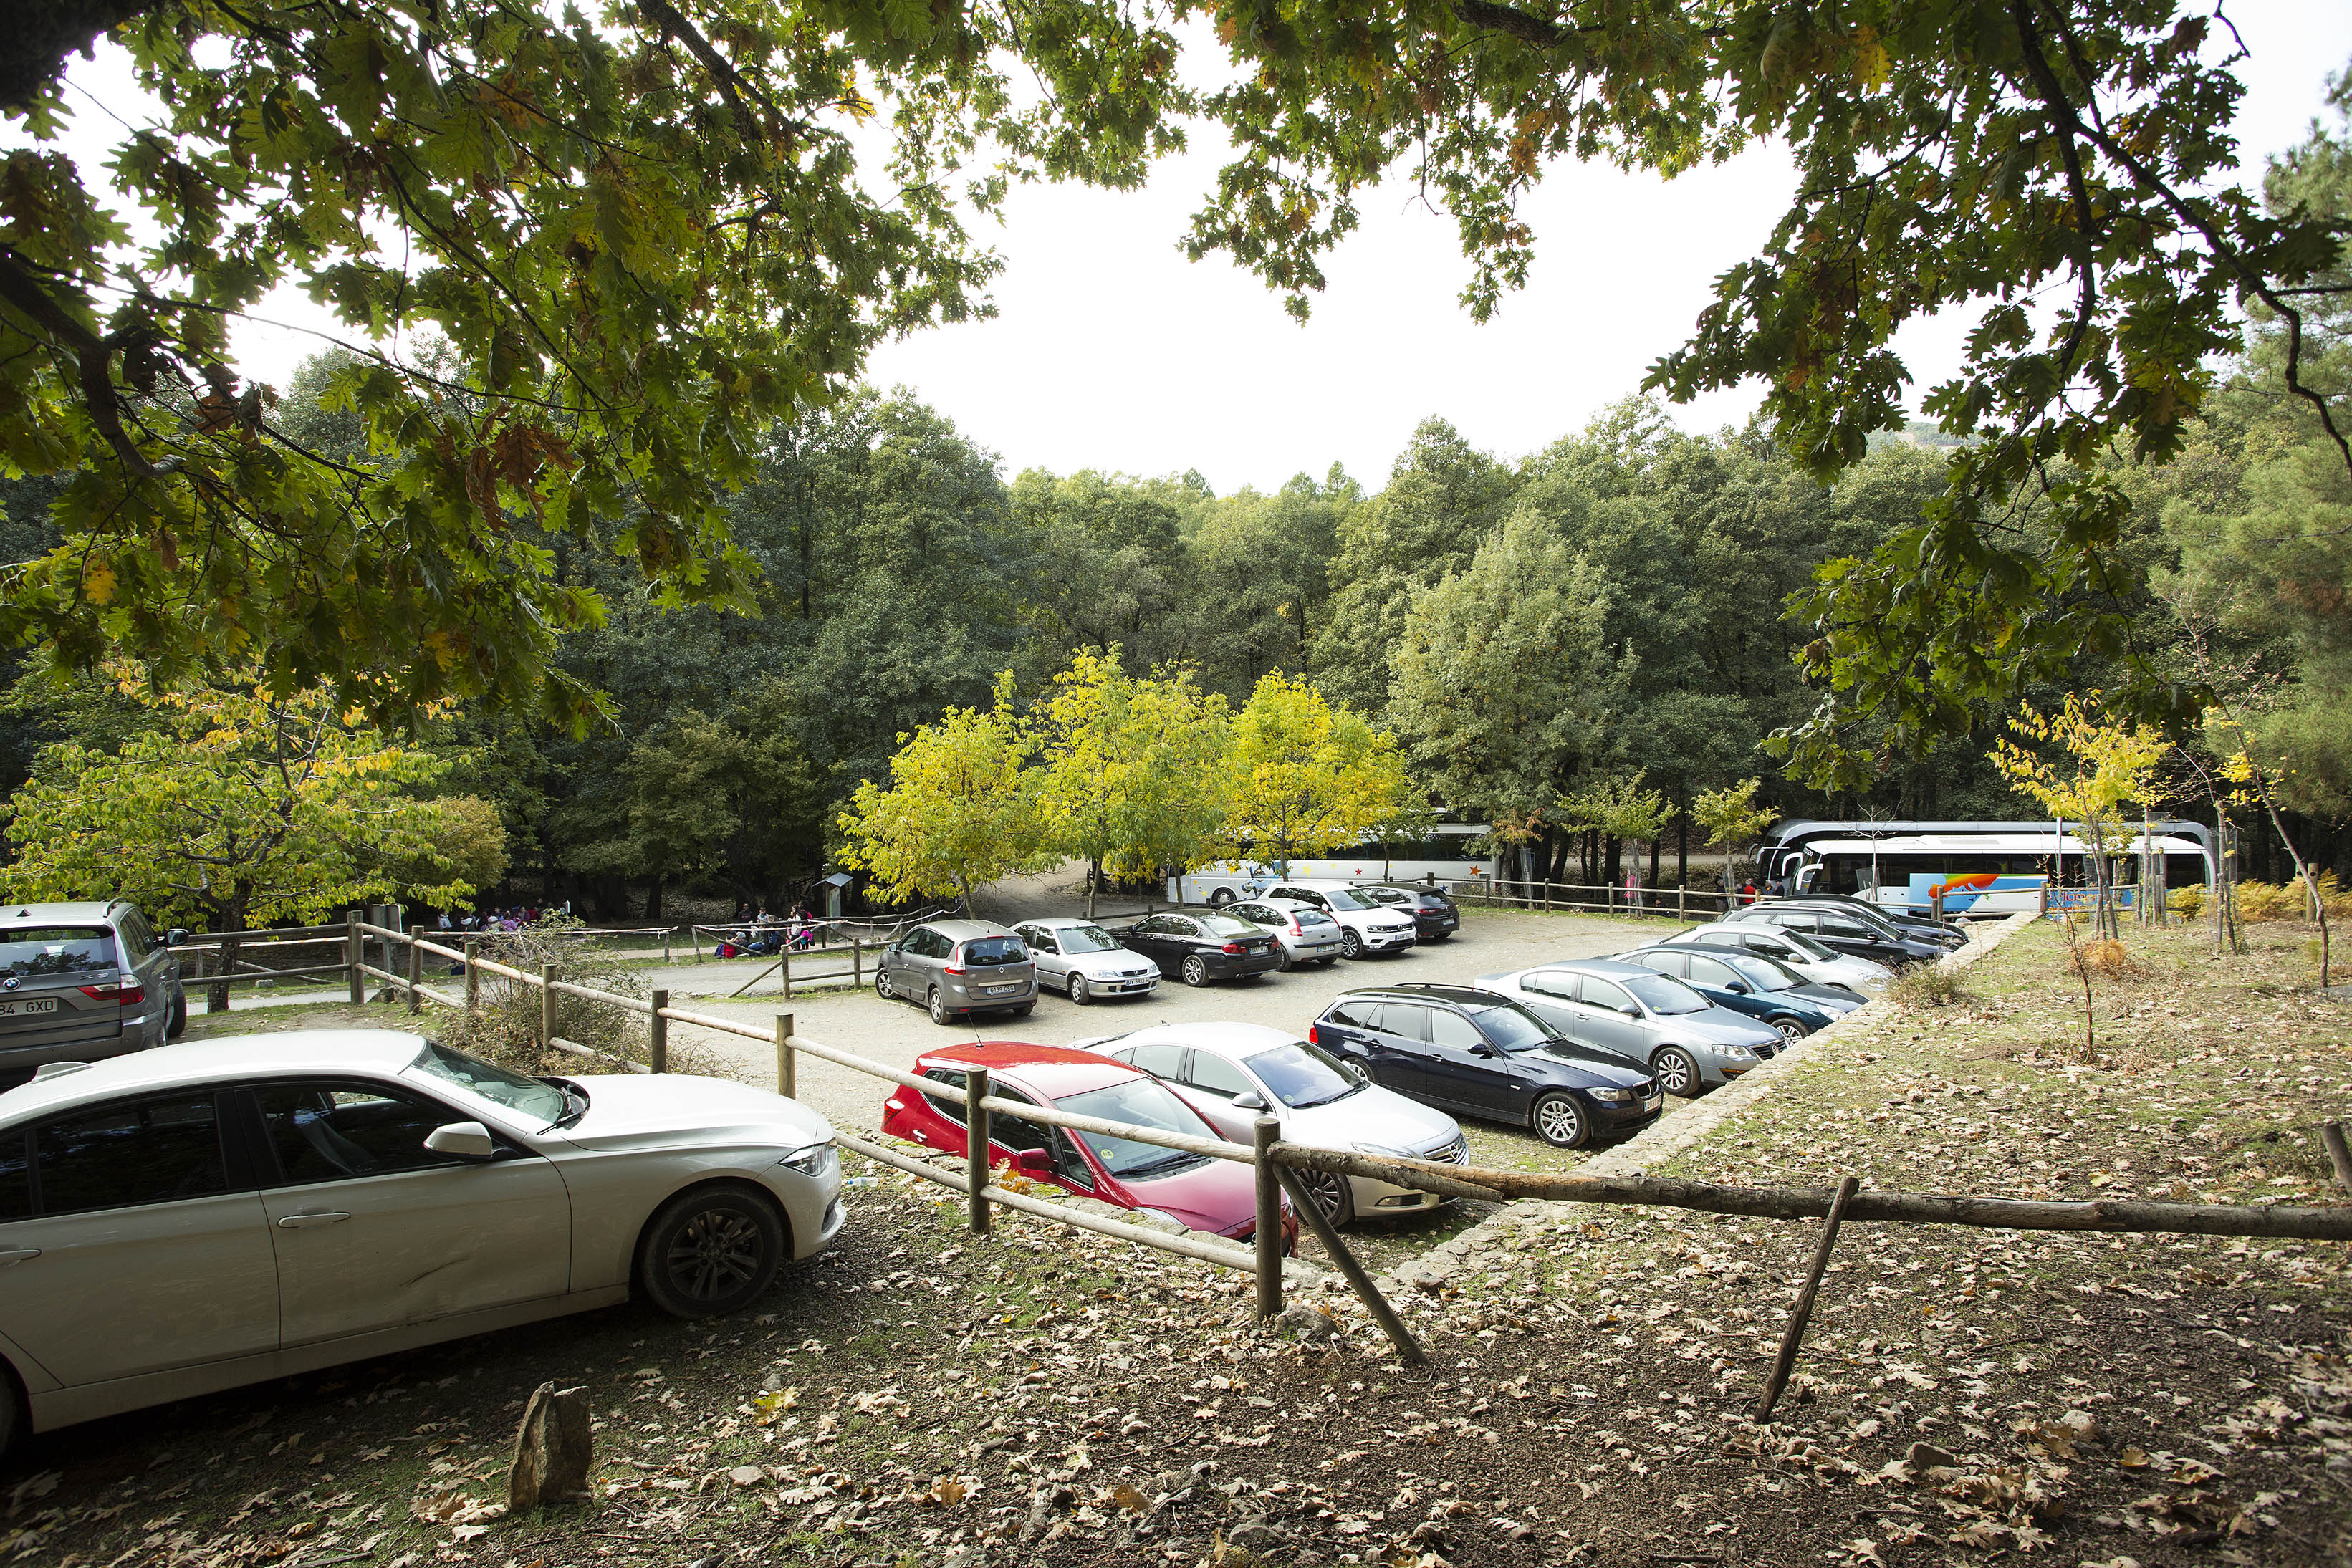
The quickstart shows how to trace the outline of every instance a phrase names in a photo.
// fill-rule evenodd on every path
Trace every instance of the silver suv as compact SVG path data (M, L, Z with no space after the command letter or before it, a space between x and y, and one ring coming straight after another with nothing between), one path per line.
M883 950L876 965L875 988L878 997L925 1003L935 1023L946 1024L978 1011L1006 1010L1017 1016L1031 1012L1038 993L1034 959L1020 936L1003 926L986 921L946 920L917 925Z
M92 1061L163 1044L184 1030L187 1006L172 943L185 939L186 932L174 930L169 942L159 942L136 905L122 900L0 905L0 1075L9 1076L52 1062Z

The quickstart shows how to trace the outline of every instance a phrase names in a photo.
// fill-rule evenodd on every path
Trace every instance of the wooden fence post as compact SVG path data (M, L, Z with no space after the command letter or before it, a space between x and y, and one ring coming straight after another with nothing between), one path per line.
M2338 1181L2348 1191L2352 1191L2352 1148L2348 1148L2341 1123L2331 1119L2322 1125L2322 1142Z
M1842 1179L1830 1205L1822 1239L1788 1322L1780 1349L1753 1420L1759 1424L1769 1421L1791 1373L1811 1312L1819 1285L1831 1255L1848 1205L1859 1186L1857 1178L1849 1175Z
M360 967L363 960L363 947L361 931L362 915L358 909L347 911L345 946L345 955L350 1004L361 1005L365 1001L364 977Z
M787 1098L796 1098L796 1051L792 1042L794 1030L794 1018L792 1012L781 1012L775 1015L774 1027L777 1071L777 1093Z
M1687 920L1687 885L1677 885L1677 920Z
M1278 1168L1269 1153L1280 1138L1280 1121L1269 1114L1260 1114L1254 1123L1255 1210L1255 1243L1257 1316L1262 1322L1277 1316L1283 1311L1282 1190Z
M984 1236L990 1232L990 1209L984 1191L989 1183L990 1113L982 1103L989 1092L989 1073L985 1068L972 1067L967 1073L966 1124L967 1128L966 1180L969 1195L969 1224L971 1234Z
M465 944L466 1006L469 1016L478 1011L479 1003L479 971L478 966L480 949L479 939L467 939Z
M852 944L853 973L853 988L863 988L862 970L862 942L858 939L853 937Z
M663 932L665 967L672 965L672 939L675 928L665 928Z
M666 988L652 990L650 997L652 1010L649 1016L648 1037L648 1061L652 1073L665 1073L667 1069L667 1019L663 1015L669 1003L669 993Z
M556 1036L556 993L553 988L556 966L552 961L544 961L541 967L541 1007L540 1042L544 1049Z
M793 995L790 968L791 948L789 936L787 936L782 946L779 949L782 995L785 999L791 999Z
M1295 1171L1277 1166L1277 1174L1306 1224L1314 1231L1332 1262L1347 1280L1399 1353L1400 1358L1408 1364L1425 1364L1429 1358L1331 1224Z
M415 1015L421 1010L420 988L422 974L423 952L422 938L412 932L407 940L406 988L407 1011Z

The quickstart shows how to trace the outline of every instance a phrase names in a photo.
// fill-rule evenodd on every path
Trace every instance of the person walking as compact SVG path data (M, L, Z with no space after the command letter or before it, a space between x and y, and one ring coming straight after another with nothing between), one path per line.
M1629 867L1626 873L1623 884L1627 909L1638 915L1643 909L1642 885L1638 867Z

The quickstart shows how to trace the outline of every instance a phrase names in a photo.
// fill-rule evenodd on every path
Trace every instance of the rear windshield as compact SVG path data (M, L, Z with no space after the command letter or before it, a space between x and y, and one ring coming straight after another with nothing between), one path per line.
M0 976L15 978L113 971L117 967L114 936L107 926L92 927L28 927L0 932Z
M1219 936L1248 936L1263 935L1262 928L1249 922L1226 915L1211 915L1202 918L1201 925L1209 934Z
M1396 889L1385 887L1369 887L1357 890L1363 897L1381 904L1398 905L1412 903L1412 895Z
M963 957L967 963L983 965L1016 963L1029 960L1030 955L1025 944L1017 937L1006 936L974 938L962 945Z

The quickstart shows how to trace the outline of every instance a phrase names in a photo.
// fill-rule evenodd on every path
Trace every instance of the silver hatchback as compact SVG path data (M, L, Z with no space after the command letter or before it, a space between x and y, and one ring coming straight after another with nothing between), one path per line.
M1032 955L1019 934L989 921L947 920L918 925L883 950L876 965L875 990L881 998L901 998L924 1004L935 1023L946 1024L976 1012L1003 1010L1024 1016L1033 1009L1038 992L1036 970Z
M169 943L158 941L136 904L119 900L0 905L0 1073L13 1074L51 1062L92 1061L161 1045L183 1031L187 1015L178 960Z

